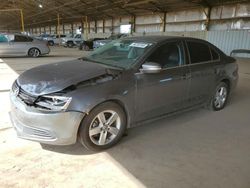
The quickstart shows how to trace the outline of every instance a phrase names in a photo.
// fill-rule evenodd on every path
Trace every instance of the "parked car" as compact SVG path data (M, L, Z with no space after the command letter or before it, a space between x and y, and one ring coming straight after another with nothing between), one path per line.
M18 34L0 34L0 57L5 56L20 56L27 55L31 57L37 57L42 55L49 54L50 50L46 42L32 38L26 35Z
M34 38L40 40L44 40L46 38L54 36L50 34L41 34L41 35L33 37Z
M62 39L62 43L65 47L69 47L71 48L75 46L78 46L83 40L84 42L84 39L82 35L83 34L76 34L72 37L66 37Z
M86 57L71 61L40 66L29 70L20 75L13 85L11 93L11 119L19 137L48 144L61 145L74 144L78 138L82 145L91 150L100 150L109 148L119 141L127 128L132 127L142 121L156 118L204 105L215 111L223 109L236 85L238 78L238 67L235 59L226 55L215 46L203 40L190 38L158 36L135 37L117 40L106 45L94 51Z
M101 40L105 39L103 38L91 38L93 39L88 39L90 40L80 42L79 46L79 50L84 50L88 51L93 49L93 47L94 41Z
M52 35L50 36L43 39L43 40L47 41L50 46L54 46L55 44L58 45L62 43L63 38L67 37L65 36L67 35Z
M126 34L112 34L111 36L106 39L100 40L98 40L94 41L93 46L93 48L98 48L106 44L107 44L112 41L115 40L126 37L128 37L128 35Z

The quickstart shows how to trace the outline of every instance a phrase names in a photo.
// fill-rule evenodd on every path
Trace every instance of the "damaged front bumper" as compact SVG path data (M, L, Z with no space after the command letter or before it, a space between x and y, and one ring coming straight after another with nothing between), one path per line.
M59 113L42 112L37 110L33 107L28 106L22 102L15 96L12 94L10 94L11 104L11 109L10 116L13 126L17 133L18 137L47 144L58 145L68 145L76 143L78 129L80 125L80 123L84 116L84 113L71 111L72 112L57 112Z

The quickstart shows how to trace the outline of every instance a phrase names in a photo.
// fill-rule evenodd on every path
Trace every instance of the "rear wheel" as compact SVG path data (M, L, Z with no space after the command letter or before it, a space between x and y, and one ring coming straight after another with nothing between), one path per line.
M85 51L89 51L90 49L88 45L84 45L84 49Z
M72 41L68 41L70 42L67 42L67 46L70 48L71 48L75 45L74 44Z
M35 57L35 58L40 56L40 54L41 54L39 49L37 48L31 48L28 52L28 56L31 57Z
M54 41L48 41L48 45L50 46L54 46Z
M224 108L227 102L229 94L229 89L228 85L224 82L221 82L216 88L214 93L210 101L209 107L211 107L209 108L215 111L218 111Z
M126 117L124 112L122 108L118 104L111 102L107 102L98 106L91 111L90 114L85 117L82 122L79 131L79 140L83 146L90 150L98 151L109 148L116 144L121 138L125 131L126 127Z
M83 44L80 44L79 46L79 50L83 50Z

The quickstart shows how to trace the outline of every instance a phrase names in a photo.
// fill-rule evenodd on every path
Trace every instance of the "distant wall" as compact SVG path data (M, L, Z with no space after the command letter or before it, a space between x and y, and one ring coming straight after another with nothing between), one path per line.
M203 8L189 10L172 12L162 13L157 13L145 15L138 15L135 17L117 17L113 19L97 20L88 22L89 27L88 30L88 38L101 37L107 37L111 35L111 33L119 33L121 24L126 24L131 23L136 30L131 34L135 36L146 35L163 35L186 36L199 38L207 40L222 49L225 53L229 54L234 49L239 49L241 48L250 49L250 3L237 3L235 4L212 7L210 11L210 19L208 19L209 12L209 8L201 9ZM66 33L64 34L74 33L78 27L83 25L83 23L75 22L77 23L66 23L60 26L60 33ZM29 31L34 34L47 33L51 33L55 34L57 30L56 26L46 26L42 28L30 28Z

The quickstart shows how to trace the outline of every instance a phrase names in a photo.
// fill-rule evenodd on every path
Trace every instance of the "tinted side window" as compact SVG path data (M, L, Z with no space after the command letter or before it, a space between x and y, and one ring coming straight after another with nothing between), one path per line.
M76 38L81 38L81 34L80 36L79 34L74 37Z
M33 41L33 39L29 37L19 35L15 35L14 43L15 42L29 42Z
M218 60L219 58L218 52L214 49L212 48L210 48L213 61L214 60Z
M181 65L181 53L180 55L181 48L179 44L175 42L169 42L157 48L150 56L147 60L149 62L155 62L161 65L163 69L164 68L175 67Z
M188 51L189 49L190 59L192 64L197 63L209 61L211 60L211 56L209 46L205 44L199 42L191 41L187 41Z

